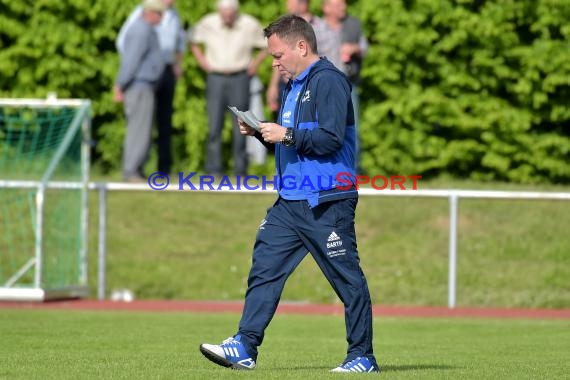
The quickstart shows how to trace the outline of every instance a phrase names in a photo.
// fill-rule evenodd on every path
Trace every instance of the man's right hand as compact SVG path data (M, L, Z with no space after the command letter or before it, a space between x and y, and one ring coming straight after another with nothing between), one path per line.
M121 89L118 85L115 85L113 88L113 93L114 91L113 97L114 101L120 103L124 101L124 95Z
M243 121L240 119L238 119L238 121L240 133L241 134L245 136L253 136L255 133L255 129L252 128Z

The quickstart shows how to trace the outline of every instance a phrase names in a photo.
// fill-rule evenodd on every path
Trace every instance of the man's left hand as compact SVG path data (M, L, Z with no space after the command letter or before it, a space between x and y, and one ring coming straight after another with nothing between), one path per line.
M176 62L173 66L173 71L176 79L178 79L182 76L183 72L182 66L180 63Z
M282 141L285 134L287 128L275 123L260 123L261 134L265 142L276 144Z

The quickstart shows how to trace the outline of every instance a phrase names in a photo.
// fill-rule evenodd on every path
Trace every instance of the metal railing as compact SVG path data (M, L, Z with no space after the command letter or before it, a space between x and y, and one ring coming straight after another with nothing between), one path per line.
M457 259L458 207L460 198L484 199L533 200L559 200L570 201L570 192L544 192L510 191L462 190L447 189L443 190L391 190L359 189L359 196L410 197L439 198L447 198L449 202L449 239L448 262L448 308L456 307ZM99 195L98 257L98 266L97 295L98 299L104 299L106 292L106 240L107 218L107 192L112 191L157 191L152 189L145 183L137 184L106 182L89 182L88 189L98 191ZM42 183L30 181L6 181L0 180L0 187L17 188L38 188ZM257 194L262 193L275 194L275 190L191 190L201 192L219 192L239 194ZM46 185L53 188L70 189L82 188L82 183L60 182L51 182ZM165 191L182 191L174 187L168 187Z
M448 263L448 307L453 309L456 305L457 258L458 208L460 198L494 199L547 200L570 200L570 192L535 192L513 191L488 191L466 190L390 190L380 191L373 189L359 189L359 196L421 197L434 198L447 198L449 202L449 240ZM89 188L99 191L99 245L98 298L103 300L105 296L105 271L100 269L106 266L106 225L107 211L106 204L108 191L154 191L146 184L104 183L91 183ZM231 190L191 190L203 192L211 191L241 194L257 194L261 193L274 194L274 190ZM168 187L165 191L181 191L174 187Z

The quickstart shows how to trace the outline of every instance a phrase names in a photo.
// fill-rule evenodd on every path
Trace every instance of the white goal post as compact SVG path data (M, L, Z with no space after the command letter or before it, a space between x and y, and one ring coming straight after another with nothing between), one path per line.
M52 96L47 99L0 99L0 231L0 300L27 301L42 301L54 299L83 297L88 295L87 272L87 237L91 118L91 101L79 99L56 99Z

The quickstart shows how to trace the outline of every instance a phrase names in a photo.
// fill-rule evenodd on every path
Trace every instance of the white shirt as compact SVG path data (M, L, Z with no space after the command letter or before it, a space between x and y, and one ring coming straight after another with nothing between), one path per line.
M246 14L239 14L232 27L226 26L218 13L213 13L205 16L195 25L190 39L192 43L205 45L205 57L209 65L213 71L226 72L235 72L247 69L253 55L254 48L262 49L266 49L266 42L263 34L263 30L258 20L253 17Z

